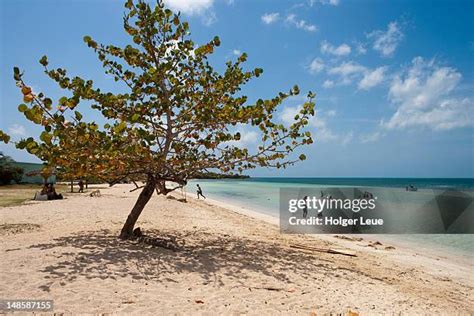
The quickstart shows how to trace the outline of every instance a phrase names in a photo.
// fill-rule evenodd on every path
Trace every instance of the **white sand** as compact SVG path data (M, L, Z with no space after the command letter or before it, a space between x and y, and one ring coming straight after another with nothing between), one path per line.
M272 219L257 213L209 200L203 201L188 198L188 203L156 196L151 199L137 224L150 236L174 236L186 245L176 252L131 241L127 242L119 241L116 237L138 194L129 192L130 185L121 185L108 189L101 189L103 197L93 199L86 194L75 194L62 201L30 202L20 206L0 208L0 224L35 224L41 227L28 226L29 230L3 228L0 232L2 257L0 298L54 299L55 313L93 313L188 314L192 312L212 314L308 314L346 313L350 310L368 314L473 314L473 264L397 248L389 250L383 245L368 247L369 241L342 240L331 236L305 236L281 234ZM303 244L323 248L344 248L355 252L357 257L305 251L289 248L289 244Z

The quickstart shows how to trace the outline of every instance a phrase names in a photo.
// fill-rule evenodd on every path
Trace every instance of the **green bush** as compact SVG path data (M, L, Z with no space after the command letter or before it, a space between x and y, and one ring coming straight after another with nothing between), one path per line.
M11 157L7 156L0 152L0 185L7 185L11 183L12 180L16 183L20 183L23 176L24 171L21 167L16 167L12 164L14 161Z

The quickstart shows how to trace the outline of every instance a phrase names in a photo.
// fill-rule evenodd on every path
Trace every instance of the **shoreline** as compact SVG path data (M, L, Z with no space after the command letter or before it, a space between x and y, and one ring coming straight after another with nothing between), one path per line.
M364 249L351 242L334 236L349 236L355 240L361 238L373 242L382 242L384 247L396 247L397 251L404 252L406 256L420 256L428 258L427 264L441 260L445 261L455 266L459 266L463 268L474 269L474 262L473 264L474 255L469 256L460 254L453 251L445 254L445 249L435 249L428 247L421 247L421 250L415 248L414 242L410 242L401 240L396 240L396 235L391 235L387 238L379 234L304 234L312 238L325 240L330 242L339 243L342 247L354 248L354 250L359 250ZM275 226L279 229L279 218L271 215L264 211L251 208L228 201L222 201L211 198L206 198L205 202L210 202L210 204L224 208L230 211L262 221ZM190 198L197 200L194 196Z
M464 234L453 234L449 235L439 234L358 234L353 236L358 236L375 241L379 240L389 244L402 248L410 249L416 252L423 252L432 256L445 257L446 255L463 261L467 263L474 260L474 246L471 250L469 244L474 243L474 235ZM213 194L218 197L212 199L216 205L227 206L242 213L246 212L250 214L255 218L259 218L268 222L279 225L278 199L272 201L271 208L258 205L261 203L249 203L243 200L241 201L237 198L232 198L221 196L220 192L213 191L212 189L208 189L207 194ZM462 245L454 245L450 242L455 241L457 236L465 236L466 240L462 240ZM405 188L397 188L393 187L388 189L397 190L401 192L405 192ZM191 192L187 192L189 196L195 198L192 189ZM436 241L437 237L441 237L440 242ZM210 184L217 180L208 180ZM315 236L325 236L322 234L315 234ZM472 243L468 242L472 235ZM422 193L426 189L421 189ZM202 181L201 179L194 182ZM275 214L275 207L277 211ZM381 187L376 188L383 189Z

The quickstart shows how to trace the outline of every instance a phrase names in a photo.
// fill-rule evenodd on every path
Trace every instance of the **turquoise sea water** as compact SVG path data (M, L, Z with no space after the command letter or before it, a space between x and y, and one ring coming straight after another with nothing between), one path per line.
M407 211L414 210L419 206L433 198L433 192L441 192L448 189L460 190L474 197L474 179L470 178L456 179L452 178L446 179L435 178L431 179L423 178L248 178L250 179L200 180L193 180L188 186L187 191L192 194L196 183L200 183L205 195L213 199L219 200L277 217L279 216L279 193L281 188L312 188L316 190L334 187L360 187L369 188L373 192L381 192L377 195L396 196L397 200L393 201L398 209L403 208ZM402 235L382 235L382 239L404 244L421 249L434 250L438 252L460 254L464 256L474 257L474 234L445 235L437 234L404 234ZM418 192L407 192L404 188L408 185L412 185L418 188Z

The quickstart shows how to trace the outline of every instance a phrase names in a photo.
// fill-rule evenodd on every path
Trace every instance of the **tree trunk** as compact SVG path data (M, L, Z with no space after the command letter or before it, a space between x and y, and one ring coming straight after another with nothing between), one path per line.
M146 184L139 196L135 204L127 218L127 219L122 229L119 237L122 239L128 239L133 236L133 232L134 226L146 204L147 204L154 192L155 187L155 183L152 179L148 179Z

